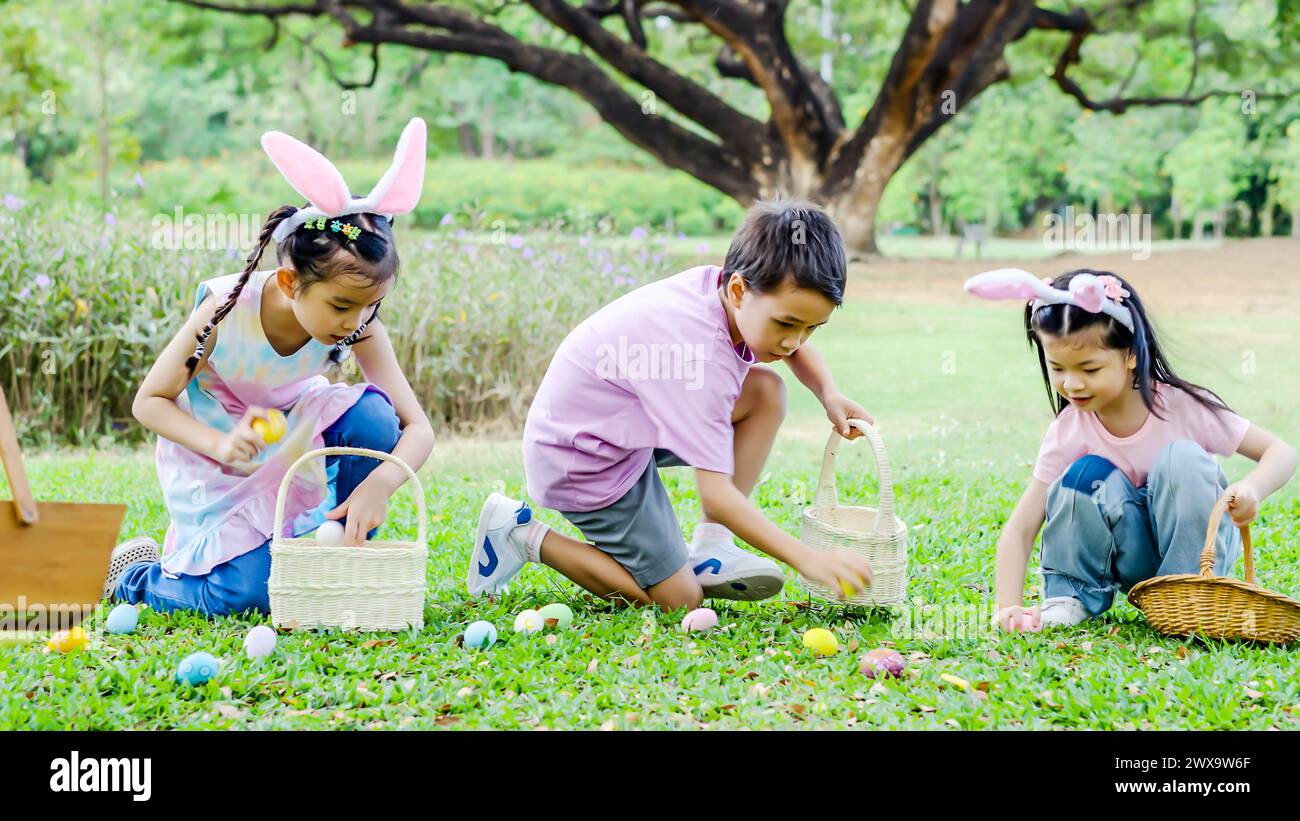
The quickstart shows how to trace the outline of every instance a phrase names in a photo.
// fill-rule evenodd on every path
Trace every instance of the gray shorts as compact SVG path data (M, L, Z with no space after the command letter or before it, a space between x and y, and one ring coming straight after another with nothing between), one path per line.
M590 511L574 512L558 511L581 531L585 539L617 560L644 589L664 581L688 562L688 550L668 494L658 475L658 468L687 465L676 454L664 449L655 449L653 458L639 478L620 499L603 508Z

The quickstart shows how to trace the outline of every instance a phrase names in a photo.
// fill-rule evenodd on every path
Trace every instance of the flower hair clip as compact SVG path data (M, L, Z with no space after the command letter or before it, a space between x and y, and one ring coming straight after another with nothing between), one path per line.
M350 241L355 241L362 234L362 228L335 219L328 221L328 227L331 231L343 234ZM325 231L327 226L327 217L308 218L303 224L305 228Z
M965 281L964 289L975 296L990 300L1013 299L1029 299L1034 309L1050 304L1069 304L1092 313L1104 313L1122 323L1130 332L1134 332L1134 322L1130 309L1118 301L1131 295L1115 277L1108 275L1076 274L1069 282L1068 290L1055 288L1050 278L1039 279L1029 272L1021 269L1005 268L988 271L974 276Z

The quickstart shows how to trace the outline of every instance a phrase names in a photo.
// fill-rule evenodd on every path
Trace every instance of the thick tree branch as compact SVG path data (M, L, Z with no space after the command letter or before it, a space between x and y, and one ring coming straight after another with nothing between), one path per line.
M742 113L705 88L649 56L641 49L621 39L602 26L598 18L564 0L526 0L536 11L559 28L578 39L621 73L644 86L678 112L716 135L726 144L733 147L748 161L755 161L773 150L764 137L762 123Z

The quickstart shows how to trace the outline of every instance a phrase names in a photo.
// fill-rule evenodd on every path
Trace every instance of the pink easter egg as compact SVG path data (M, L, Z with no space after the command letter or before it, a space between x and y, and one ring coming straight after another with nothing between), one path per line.
M890 648L876 648L866 653L860 658L859 667L860 672L870 678L876 678L901 677L906 664L900 653Z
M700 608L687 613L681 624L681 629L686 632L705 631L710 630L718 624L718 617L715 611L709 608Z

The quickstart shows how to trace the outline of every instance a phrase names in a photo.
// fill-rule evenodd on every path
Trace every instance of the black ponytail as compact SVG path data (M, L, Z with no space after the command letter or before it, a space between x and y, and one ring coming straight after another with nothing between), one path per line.
M1213 391L1183 379L1175 373L1160 344L1158 336L1141 300L1133 286L1118 275L1104 271L1080 269L1062 274L1051 283L1052 288L1068 291L1070 281L1079 274L1114 277L1130 295L1118 301L1129 309L1134 326L1133 332L1116 319L1104 313L1093 313L1066 303L1043 304L1035 310L1032 303L1026 306L1024 314L1024 328L1030 344L1036 348L1044 382L1054 413L1059 414L1070 404L1052 386L1045 354L1039 332L1055 336L1064 336L1090 328L1100 328L1103 345L1109 348L1133 352L1136 360L1134 383L1147 409L1158 418L1164 418L1155 407L1156 384L1165 384L1186 391L1199 403L1213 411L1231 411L1230 407Z

